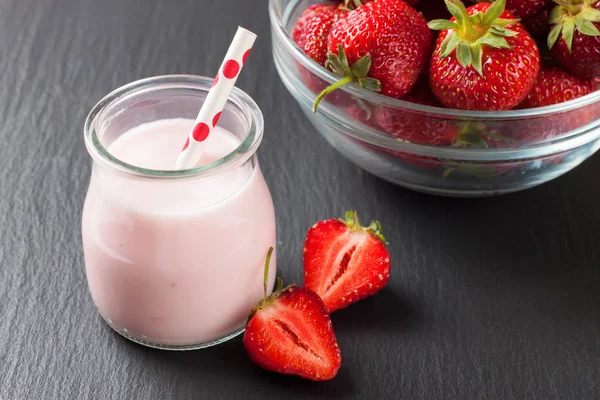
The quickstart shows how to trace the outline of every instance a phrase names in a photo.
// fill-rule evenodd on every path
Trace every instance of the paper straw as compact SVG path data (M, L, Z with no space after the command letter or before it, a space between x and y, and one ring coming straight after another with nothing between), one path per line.
M222 64L204 103L199 112L193 129L185 143L176 164L176 169L187 169L195 167L200 159L206 144L207 139L212 130L216 126L227 101L234 87L243 66L257 37L255 34L239 26L237 31L227 52Z

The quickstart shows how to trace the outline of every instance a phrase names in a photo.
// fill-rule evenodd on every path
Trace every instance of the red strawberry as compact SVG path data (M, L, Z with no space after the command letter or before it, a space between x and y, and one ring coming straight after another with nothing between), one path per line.
M533 118L520 119L506 124L503 130L503 135L519 145L533 144L551 140L573 132L573 131L600 119L600 104L594 103L584 107L564 112L558 112Z
M586 80L574 77L563 71L559 68L551 66L542 66L540 70L539 74L533 87L527 96L519 106L519 108L532 108L546 106L563 102L577 98L589 94L597 89L592 80Z
M550 15L550 22L553 28L548 36L548 47L552 49L552 53L566 71L576 76L586 79L591 79L595 77L600 77L600 0L554 0L558 4L552 11Z
M305 287L316 292L323 300L329 312L343 308L366 297L374 294L386 285L390 276L390 257L385 245L385 239L380 232L381 226L379 222L373 221L367 228L361 227L355 211L348 211L345 220L333 219L322 221L314 225L308 232L304 246L304 281Z
M251 312L243 338L244 346L251 359L262 368L284 374L293 375L316 381L333 379L341 366L341 354L327 309L318 295L307 289L293 286L282 289L283 283L278 278L278 289L272 294L267 296L268 267L273 248L270 248L267 258L265 269L264 298Z
M456 121L451 122L444 118L422 113L382 107L377 111L376 120L382 129L396 137L400 140L420 144L440 146L469 147L477 147L481 148L496 147L497 138L487 137L490 133L485 129L485 125L470 122ZM402 99L415 103L437 107L443 107L429 88L427 81L419 81L411 93ZM395 151L385 151L404 161L420 168L430 169L439 167L443 164L443 160L431 157Z
M521 22L526 28L528 33L533 37L538 38L546 36L550 30L549 17L550 12L552 8L551 4L542 8L542 10L531 16L523 18Z
M549 4L553 0L506 0L506 9L516 16L518 18L526 18L531 17L541 11L541 10L545 5ZM492 1L480 0L476 0L480 3L488 3Z
M423 16L401 0L374 0L359 7L349 13L347 17L336 22L333 26L329 35L329 53L327 65L333 72L341 76L341 80L328 88L319 95L315 101L313 109L315 112L322 98L342 86L354 82L366 89L380 92L385 95L397 98L402 97L408 93L426 67L431 46L431 33Z
M345 7L349 9L354 9L359 7L374 0L344 0ZM413 7L417 5L420 1L421 0L405 0L405 4L406 3Z
M343 9L336 5L328 4L315 4L308 7L300 17L293 31L293 39L300 48L312 59L320 65L324 66L327 59L328 50L327 39L333 24L339 20L347 16L348 11Z
M426 76L422 76L419 80L408 94L401 99L403 100L418 104L431 106L436 107L444 107L435 96L432 92L429 85L429 81Z
M513 13L516 17L521 18L526 18L531 17L538 13L547 5L552 2L550 0L507 0L506 9Z
M347 112L351 118L364 124L375 129L380 129L379 125L377 124L373 107L359 99L355 99L355 102L347 108Z
M447 129L448 125L448 121L443 118L437 118L423 113L386 107L382 107L377 111L376 116L377 122L382 129L399 139L413 143L444 146L450 145L455 136L453 129ZM403 100L419 104L441 107L441 105L428 89L425 91L418 91L405 96Z
M508 110L517 105L527 94L532 86L539 70L540 58L537 46L532 38L510 12L504 10L505 0L498 0L493 3L480 3L466 9L460 0L445 0L447 7L454 17L450 20L435 20L428 23L432 29L441 30L432 56L429 77L432 90L436 96L446 107L458 109L477 110Z
M307 8L298 20L293 32L293 39L304 52L313 60L323 66L324 66L327 59L327 39L332 26L338 20L347 16L348 11L341 8L339 4L316 4ZM299 63L298 68L303 81L312 92L317 94L324 90L330 84L317 76ZM344 106L350 103L349 96L340 92L328 98L329 102L336 105Z

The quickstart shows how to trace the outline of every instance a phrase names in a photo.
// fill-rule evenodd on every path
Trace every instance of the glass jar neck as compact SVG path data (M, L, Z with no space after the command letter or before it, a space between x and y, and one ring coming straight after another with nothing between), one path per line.
M140 178L163 179L201 178L218 175L228 170L241 167L249 163L254 165L253 158L262 140L264 125L262 113L254 101L242 91L235 87L224 109L219 124L236 136L240 143L233 151L209 164L194 168L182 170L158 170L143 168L129 163L112 155L108 150L109 145L121 135L139 125L164 119L177 118L194 119L212 84L212 78L187 75L171 75L150 78L134 82L118 89L106 96L92 109L85 123L84 136L87 149L94 162L105 171L110 170Z

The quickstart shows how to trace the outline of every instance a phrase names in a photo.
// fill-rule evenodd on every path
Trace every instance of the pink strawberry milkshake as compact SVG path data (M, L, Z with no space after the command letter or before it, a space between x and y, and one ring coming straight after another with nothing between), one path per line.
M186 138L193 126L195 120L187 118L165 118L144 122L123 131L105 149L112 159L105 160L106 155L91 149L94 164L82 220L83 244L88 285L95 304L103 318L119 333L137 342L155 347L171 349L187 349L204 347L231 337L242 330L251 309L261 298L265 257L269 248L276 245L274 208L269 191L253 152L246 160L240 157L243 138L219 126L212 131L198 166L207 166L202 171L178 175L174 170L166 174L159 172L172 170ZM276 271L275 262L271 261L269 281L272 288ZM229 127L235 127L235 113L229 113ZM85 138L89 148L97 145ZM147 101L143 107L154 107Z

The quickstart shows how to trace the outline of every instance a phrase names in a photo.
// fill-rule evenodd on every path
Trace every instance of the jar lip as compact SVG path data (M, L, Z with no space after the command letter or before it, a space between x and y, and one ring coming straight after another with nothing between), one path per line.
M157 170L138 167L113 156L101 142L96 132L96 125L102 113L121 99L127 96L136 95L149 91L172 89L194 89L209 92L214 78L194 75L162 75L134 81L111 92L99 101L92 109L86 119L84 127L84 138L87 149L91 157L96 161L121 172L139 177L165 179L172 179L208 176L243 164L255 154L262 140L264 129L264 120L261 110L253 99L240 89L235 86L227 102L238 108L249 117L250 125L248 133L244 140L233 151L221 158L207 165L183 170Z

